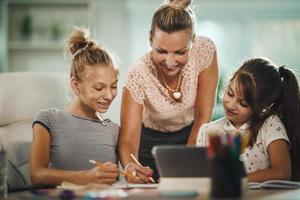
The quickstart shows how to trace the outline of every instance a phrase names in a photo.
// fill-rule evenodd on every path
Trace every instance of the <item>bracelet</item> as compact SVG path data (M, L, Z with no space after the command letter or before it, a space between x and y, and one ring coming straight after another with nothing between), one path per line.
M133 162L131 162L127 164L124 168L125 172L128 168L129 167L134 164L136 163Z

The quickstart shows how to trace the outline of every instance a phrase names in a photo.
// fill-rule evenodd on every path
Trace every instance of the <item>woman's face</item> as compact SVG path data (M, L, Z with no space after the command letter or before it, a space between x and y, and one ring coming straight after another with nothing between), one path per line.
M241 96L238 94L242 94L242 92L238 92L238 88L236 83L236 79L233 79L226 90L224 95L223 98L223 104L226 116L232 123L236 128L238 128L248 121L252 116L253 114L252 108L250 106L244 99L245 98Z
M179 32L168 33L156 28L151 42L152 52L152 58L155 65L167 76L173 76L177 74L185 65L188 61L189 56L189 52L192 44L192 39L188 30L177 31Z
M81 102L83 104L91 109L91 110L103 113L107 111L110 105L117 94L118 73L113 67L107 66L86 66L82 77L82 81L78 83L78 91L77 95Z

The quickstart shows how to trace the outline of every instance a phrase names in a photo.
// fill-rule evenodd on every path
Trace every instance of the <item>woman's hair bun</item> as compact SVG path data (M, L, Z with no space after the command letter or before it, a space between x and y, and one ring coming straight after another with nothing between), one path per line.
M165 1L168 2L166 3L173 7L181 9L185 9L189 7L191 5L192 1L193 0L169 0Z

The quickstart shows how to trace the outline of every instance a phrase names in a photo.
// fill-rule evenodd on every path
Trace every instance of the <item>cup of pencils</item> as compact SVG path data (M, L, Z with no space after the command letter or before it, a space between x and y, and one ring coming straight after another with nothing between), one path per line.
M211 168L211 196L214 198L237 198L242 196L242 178L245 177L245 172L243 163L240 159L240 155L243 151L241 143L241 134L221 134L213 134L209 136L209 145L207 149L208 159L209 157Z

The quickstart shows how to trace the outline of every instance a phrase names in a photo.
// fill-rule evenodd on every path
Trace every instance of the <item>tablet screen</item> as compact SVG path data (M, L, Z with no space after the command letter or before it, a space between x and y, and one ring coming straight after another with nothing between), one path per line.
M206 149L202 147L194 147L183 145L164 145L160 146L155 146L152 150L152 154L155 160L160 177L210 177L209 171L209 167L208 160L206 154Z

